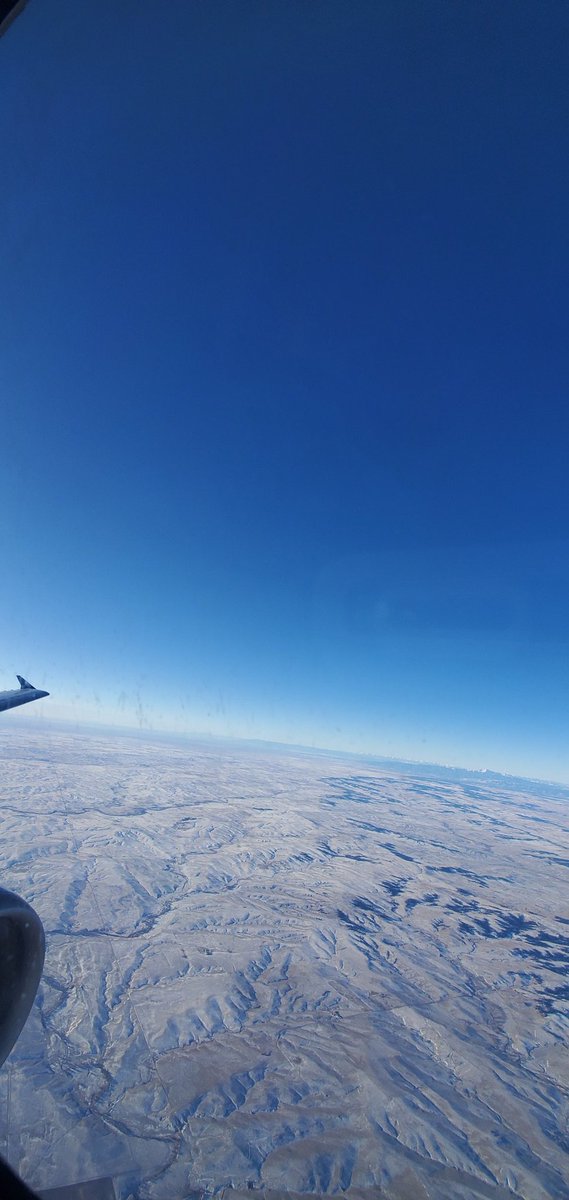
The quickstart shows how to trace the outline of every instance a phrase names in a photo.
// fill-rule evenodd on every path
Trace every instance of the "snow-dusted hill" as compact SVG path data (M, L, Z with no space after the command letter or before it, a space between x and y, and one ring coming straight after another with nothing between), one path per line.
M4 730L0 751L0 882L33 904L46 926L47 948L44 978L30 1020L0 1076L0 1150L36 1189L112 1175L117 1198L166 1199L216 1195L238 1200L259 1192L272 1200L318 1194L399 1200L566 1197L569 1174L569 819L564 802L503 788L495 779L474 784L402 774L348 758L35 731Z

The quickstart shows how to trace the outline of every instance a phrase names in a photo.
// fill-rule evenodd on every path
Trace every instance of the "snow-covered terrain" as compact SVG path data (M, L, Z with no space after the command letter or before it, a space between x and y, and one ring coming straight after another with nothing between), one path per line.
M0 1074L0 1152L38 1189L111 1176L117 1197L157 1198L333 1195L400 1200L567 1197L569 1184L569 820L566 794L540 796L478 779L466 784L396 772L340 756L36 731L6 724L0 744L0 883L31 902L45 923L47 948L43 981L27 1026Z

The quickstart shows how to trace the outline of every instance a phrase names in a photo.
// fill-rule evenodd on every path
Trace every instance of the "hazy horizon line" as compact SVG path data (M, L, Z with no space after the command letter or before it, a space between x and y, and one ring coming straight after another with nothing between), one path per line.
M334 757L344 757L398 767L416 767L434 770L558 787L569 790L569 781L520 774L496 770L490 766L468 767L461 764L425 759L415 759L369 751L322 746L283 740L230 734L222 734L204 730L185 731L170 729L156 729L152 727L112 724L102 721L44 717L39 715L14 712L12 722L21 726L29 724L39 729L57 728L61 726L66 730L83 730L96 733L103 730L112 734L141 738L189 742L199 740L216 743L235 743L253 747L268 747Z

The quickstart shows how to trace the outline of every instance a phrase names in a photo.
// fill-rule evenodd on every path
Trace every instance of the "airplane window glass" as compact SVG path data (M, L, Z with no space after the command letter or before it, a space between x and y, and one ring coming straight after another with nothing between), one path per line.
M527 0L449 4L444 0L238 0L31 1L0 5L1 282L4 300L0 339L3 606L0 611L0 1157L0 1195L17 1196L19 1185L52 1200L284 1200L310 1197L559 1200L568 1193L569 888L568 613L569 571L567 262L568 6Z

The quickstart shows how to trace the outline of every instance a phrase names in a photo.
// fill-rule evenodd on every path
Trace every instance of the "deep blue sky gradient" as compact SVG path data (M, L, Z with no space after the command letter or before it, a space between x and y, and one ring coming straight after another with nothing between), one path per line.
M50 714L283 739L530 773L569 781L569 565L567 272L569 11L565 3L288 0L174 0L162 5L146 0L32 0L0 44L1 266L3 305L0 344L3 605L0 612L1 686L19 669L52 692Z

